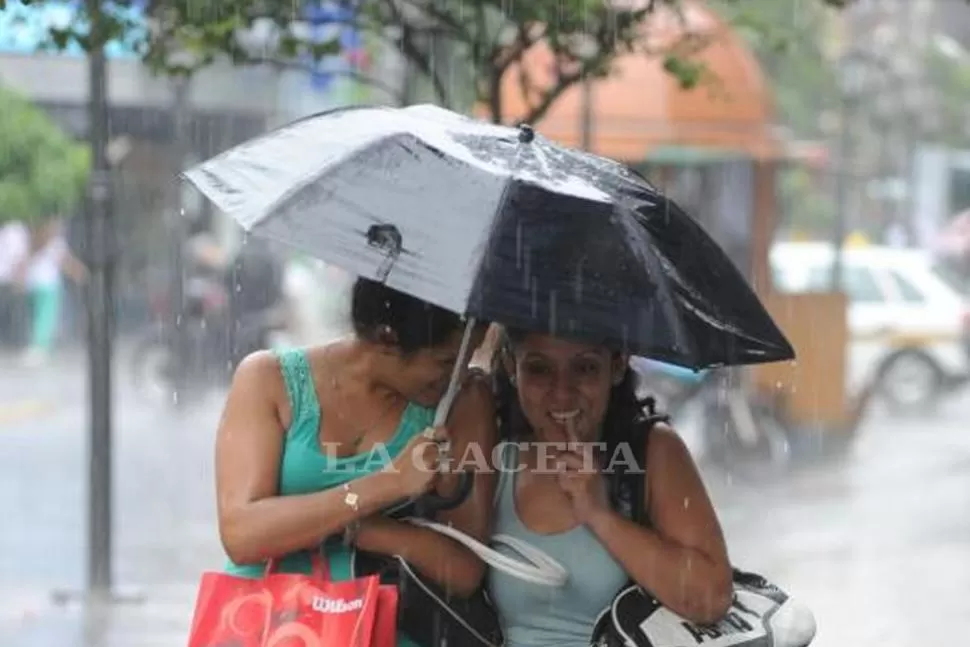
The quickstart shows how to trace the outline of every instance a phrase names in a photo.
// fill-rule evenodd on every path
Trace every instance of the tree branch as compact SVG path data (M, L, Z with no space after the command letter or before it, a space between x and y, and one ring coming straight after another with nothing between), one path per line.
M470 44L473 40L472 35L467 30L463 24L457 20L449 12L439 9L431 2L418 2L418 0L399 0L406 3L417 10L423 12L436 23L447 27L450 32L452 37L457 41Z
M541 98L536 104L529 104L529 109L523 119L528 123L535 123L541 119L557 99L568 89L580 81L583 77L604 64L612 60L616 52L616 41L612 40L609 32L608 21L603 21L595 35L595 41L600 44L599 52L594 59L584 60L567 49L566 51L553 52L557 60L557 79L555 85L541 93ZM577 63L579 68L574 71L563 71L565 62ZM522 77L523 97L528 97L527 79ZM563 61L561 57L564 53L567 60Z
M494 46L490 52L487 64L483 69L487 71L486 82L483 89L479 84L479 100L484 102L489 106L490 116L493 123L503 123L503 117L501 87L502 80L513 63L520 61L525 52L545 35L544 27L540 25L534 37L530 39L529 32L530 26L520 24L517 30L516 39L513 45L506 47ZM523 97L527 97L530 84L528 77L528 72L524 67L520 67L520 87Z
M374 88L387 93L396 101L400 103L401 97L399 89L391 86L376 78L352 69L343 69L326 72L336 77L343 77L369 85ZM294 70L312 73L316 71L309 65L302 63L269 58L256 58L251 60L251 65L267 65L279 70Z
M418 68L430 81L439 101L446 107L450 106L450 94L446 91L443 81L431 65L430 57L427 53L423 53L409 34L416 33L427 34L424 30L411 30L403 29L401 38L397 43L406 59L415 64ZM391 15L391 24L402 26L406 24L403 16L393 0L384 0Z
M529 25L522 24L518 25L515 43L511 46L503 48L498 46L493 49L492 55L493 67L500 76L514 63L520 60L526 51L546 36L546 27L542 25ZM530 29L536 31L534 35L530 36Z
M560 75L555 85L544 93L541 100L534 105L530 105L529 110L522 120L526 123L534 124L542 118L552 105L564 92L582 79L583 75L583 70L563 75Z

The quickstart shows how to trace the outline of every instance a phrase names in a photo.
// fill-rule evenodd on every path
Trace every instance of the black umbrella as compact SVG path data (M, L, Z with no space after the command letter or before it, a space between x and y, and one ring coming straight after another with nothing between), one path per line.
M608 159L558 146L524 126L513 128L483 123L437 107L424 105L406 108L366 107L337 110L297 121L208 160L185 174L205 195L252 233L273 238L360 275L385 281L388 285L469 317L605 344L627 352L695 369L794 359L794 351L731 260L694 220L631 169Z

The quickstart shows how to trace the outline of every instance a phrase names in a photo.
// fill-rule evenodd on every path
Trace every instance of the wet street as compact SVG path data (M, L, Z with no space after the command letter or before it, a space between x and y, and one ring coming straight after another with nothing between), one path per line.
M903 647L950 644L953 636L963 635L970 630L970 461L970 399L965 394L935 418L902 421L874 411L861 432L853 451L838 462L804 470L785 482L756 491L726 484L722 478L708 474L728 537L733 561L740 567L763 572L815 610L818 627L818 647Z
M207 405L181 415L141 405L126 383L121 359L116 376L115 513L115 576L120 586L141 594L142 599L120 603L104 622L85 625L76 606L58 606L51 601L54 590L77 590L84 582L86 449L84 366L80 355L71 355L51 366L25 371L11 366L8 356L0 357L0 501L4 520L0 536L0 645L10 647L184 647L200 570L220 567L222 559L215 525L211 457L214 426L219 413L218 392ZM705 472L726 529L733 559L739 567L762 572L815 609L818 625L817 647L915 647L950 644L953 637L970 633L970 550L970 396L963 395L934 418L902 420L877 410L871 414L850 453L840 459L803 469L781 482L757 486L732 482L714 469Z

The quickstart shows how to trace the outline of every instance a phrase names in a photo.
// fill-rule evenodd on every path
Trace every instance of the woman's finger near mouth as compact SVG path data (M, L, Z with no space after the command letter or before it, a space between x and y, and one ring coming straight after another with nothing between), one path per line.
M575 443L579 441L578 435L576 427L576 420L578 416L575 416L570 418L565 421L565 426L567 437L568 442Z

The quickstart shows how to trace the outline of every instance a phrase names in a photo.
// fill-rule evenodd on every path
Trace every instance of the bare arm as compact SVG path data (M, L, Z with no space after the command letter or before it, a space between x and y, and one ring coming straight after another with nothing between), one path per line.
M26 277L26 272L33 257L33 253L31 249L30 237L25 228L18 231L15 225L11 232L1 240L0 244L8 248L7 251L13 258L19 258L11 270L11 276L14 286L19 289L23 289Z
M14 265L11 275L13 280L13 284L21 290L25 288L27 273L32 257L30 256L26 256Z
M357 544L362 550L389 555L400 554L418 571L458 595L468 596L480 586L486 566L476 555L459 543L435 531L384 518L370 518L361 524ZM484 378L472 377L456 399L448 424L452 437L452 460L457 469L464 458L466 465L482 465L482 457L489 460L497 438L492 394ZM493 470L476 470L474 487L466 500L458 507L439 514L437 519L484 543L491 532L492 504L496 475ZM439 494L448 495L456 485L457 473L442 475L438 489Z
M279 467L285 430L291 415L284 384L276 358L268 352L258 352L246 358L237 369L218 429L215 449L217 501L220 536L226 553L233 562L239 564L258 563L296 551L314 547L330 535L340 532L355 519L371 514L403 497L394 474L387 472L378 472L354 481L353 490L359 497L359 511L344 503L345 492L339 488L306 495L278 496Z
M681 439L669 428L659 425L651 431L647 470L648 509L653 528L642 527L607 508L590 522L590 527L635 581L670 609L690 620L701 623L716 622L726 613L733 595L732 574L722 530L693 460Z
M88 273L87 268L68 248L65 252L61 260L61 268L69 278L77 284L82 284L87 281Z

